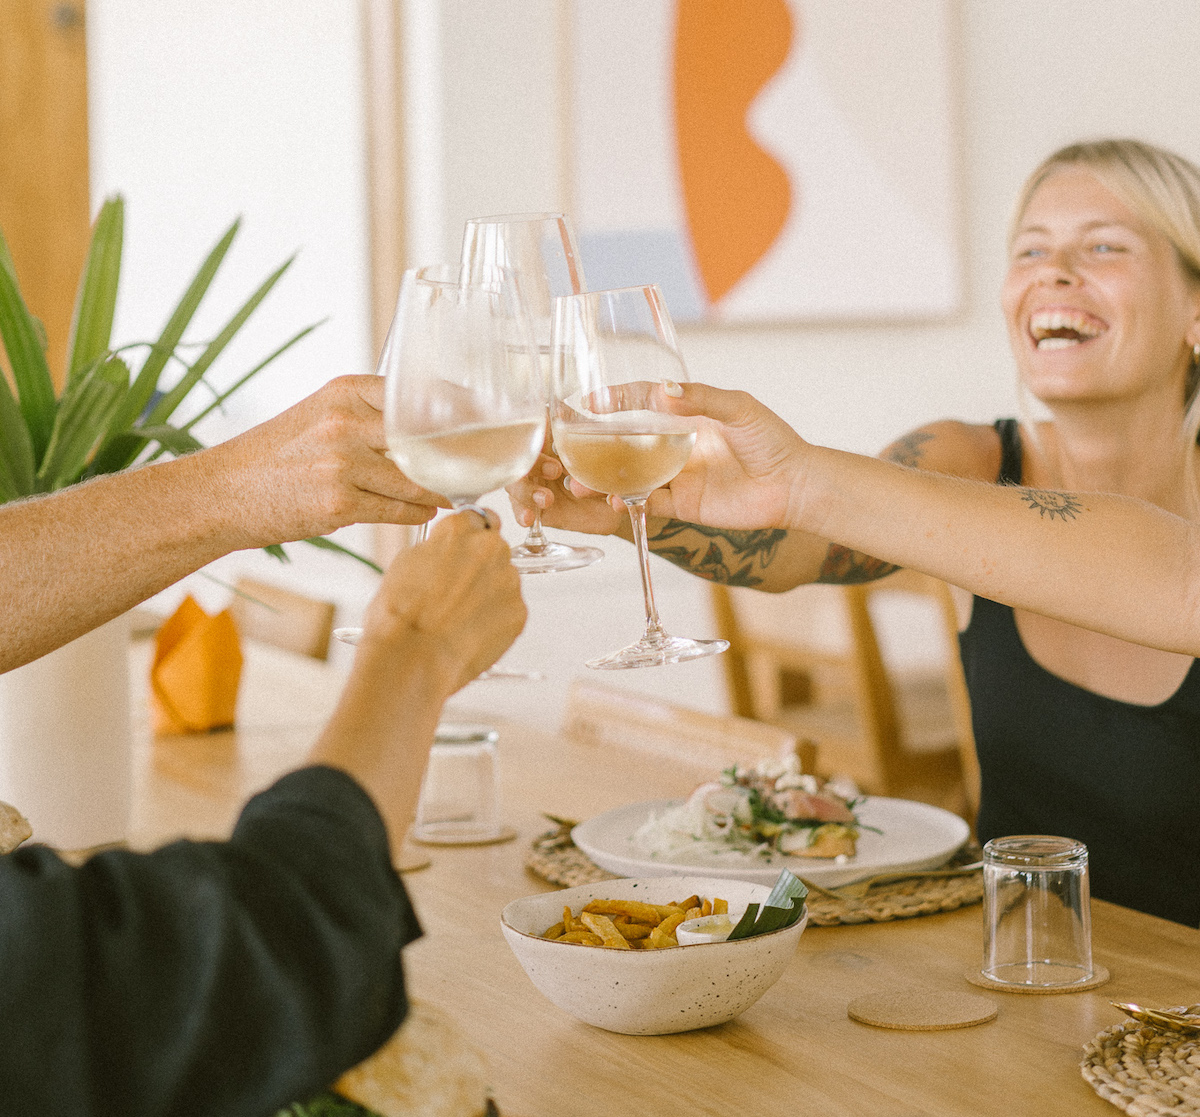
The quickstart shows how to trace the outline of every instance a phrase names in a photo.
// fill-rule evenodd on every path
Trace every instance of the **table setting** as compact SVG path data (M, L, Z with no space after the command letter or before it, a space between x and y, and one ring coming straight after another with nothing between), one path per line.
M715 1112L745 1107L831 1114L910 1112L923 1114L1193 1112L1191 1105L1200 1062L1190 1016L1200 1013L1200 932L1089 898L1087 850L1065 837L1023 835L975 846L966 820L930 804L867 794L804 770L794 757L716 769L682 749L643 750L614 732L600 745L490 716L484 688L472 688L443 715L411 837L425 851L403 875L426 934L404 952L413 999L444 1015L485 1062L493 1110L510 1117L556 1112L588 1117L626 1109ZM650 387L687 379L676 336L657 287L588 292L568 221L559 214L480 217L467 225L461 262L407 273L380 369L388 379L385 416L390 454L405 472L463 509L527 473L543 449L554 449L574 479L625 500L638 553L645 608L640 639L584 665L584 671L647 669L720 654L727 644L668 633L657 611L645 535L644 499L686 465L696 425L655 410ZM300 756L309 738L290 709L271 725L269 679L253 670L256 727L231 730L241 754L178 751L169 737L143 748L137 792L141 842L159 841L167 814L220 831L253 778ZM523 575L578 571L601 557L596 549L557 544L536 523L512 551ZM1171 1028L1157 1013L1168 1008L1184 1016ZM220 780L204 776L213 758L224 766ZM529 677L503 668L480 678ZM360 632L343 628L334 634L352 644ZM312 690L340 685L332 672Z

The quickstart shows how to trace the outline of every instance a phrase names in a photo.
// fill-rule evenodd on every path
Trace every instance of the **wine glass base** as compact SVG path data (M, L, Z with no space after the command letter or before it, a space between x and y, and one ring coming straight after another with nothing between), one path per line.
M609 655L588 661L584 664L589 668L597 670L612 670L650 667L679 663L724 652L730 646L727 640L697 640L663 635L655 638L644 637L636 643Z
M554 542L548 542L539 546L524 544L513 547L511 551L513 565L523 574L562 572L582 568L599 561L603 556L603 551L591 546L577 547Z
M499 666L495 666L487 669L473 679L472 682L495 680L542 681L546 678L543 673L533 670L510 669Z

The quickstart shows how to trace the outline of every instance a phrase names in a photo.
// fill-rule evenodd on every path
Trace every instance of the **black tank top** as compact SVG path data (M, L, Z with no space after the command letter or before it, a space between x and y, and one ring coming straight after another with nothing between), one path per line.
M1093 896L1196 927L1200 922L1200 668L1195 660L1179 689L1161 705L1141 706L1110 699L1067 682L1037 664L1023 646L1011 608L975 596L970 624L959 637L983 781L977 828L981 842L1000 835L1055 834L1077 838L1087 845ZM995 423L1003 445L999 483L1021 483L1021 449L1017 422L1010 419Z

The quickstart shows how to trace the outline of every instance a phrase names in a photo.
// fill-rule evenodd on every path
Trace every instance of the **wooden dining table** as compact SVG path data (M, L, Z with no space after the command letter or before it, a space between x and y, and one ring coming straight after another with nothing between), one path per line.
M547 1001L529 981L500 933L500 911L509 900L553 888L524 867L532 840L551 827L546 814L579 820L631 802L684 794L706 775L682 758L580 743L535 727L488 718L488 689L503 682L479 682L462 691L450 712L455 720L488 720L498 728L502 811L516 839L492 845L421 847L429 866L403 875L426 934L404 952L410 994L449 1012L488 1061L497 1105L504 1117L665 1117L674 1114L805 1114L894 1117L905 1115L1099 1115L1118 1112L1080 1077L1084 1043L1123 1018L1111 1000L1161 1006L1200 1002L1200 931L1100 901L1092 902L1094 960L1112 973L1108 983L1090 991L1053 995L1026 995L977 989L964 976L981 962L982 914L978 904L950 912L880 923L807 928L784 976L741 1016L725 1025L674 1035L647 1037L610 1033L581 1023ZM248 796L299 763L336 700L342 676L326 664L263 646L248 647L236 729L197 736L153 737L143 702L150 647L142 640L130 651L135 693L136 754L134 844L145 849L177 836L223 837ZM848 1018L849 1002L868 994L910 989L977 994L993 1001L999 1012L989 1024L944 1031L900 1031L867 1026Z

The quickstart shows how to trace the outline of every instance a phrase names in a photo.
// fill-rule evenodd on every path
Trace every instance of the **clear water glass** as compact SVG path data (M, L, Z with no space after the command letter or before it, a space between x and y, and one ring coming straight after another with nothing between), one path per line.
M498 734L494 728L484 725L444 723L438 726L420 793L412 836L416 841L428 844L472 844L496 841L502 836L496 775L496 749Z
M1041 835L997 837L986 843L983 854L984 907L984 953L981 973L992 981L1023 987L1066 987L1090 981L1094 974L1091 949L1090 901L1087 848L1072 838Z

